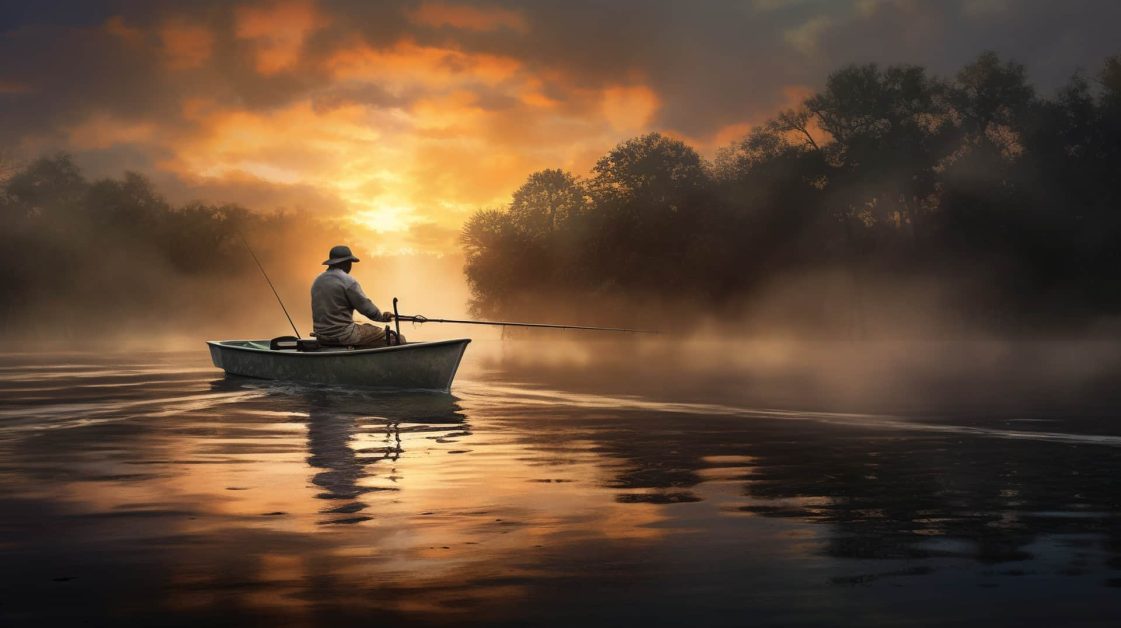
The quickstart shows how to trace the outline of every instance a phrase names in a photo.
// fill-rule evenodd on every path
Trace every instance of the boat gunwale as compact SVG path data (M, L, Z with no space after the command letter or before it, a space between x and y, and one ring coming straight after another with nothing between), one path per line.
M309 357L328 357L337 356L341 357L376 354L384 352L405 351L411 349L418 349L426 347L434 347L457 344L467 344L471 342L470 337L435 341L412 342L402 345L385 346L362 349L351 349L341 348L337 350L313 351L280 350L264 349L240 345L226 344L237 342L269 342L269 340L258 341L254 340L209 340L205 342L210 346L225 349L277 355Z

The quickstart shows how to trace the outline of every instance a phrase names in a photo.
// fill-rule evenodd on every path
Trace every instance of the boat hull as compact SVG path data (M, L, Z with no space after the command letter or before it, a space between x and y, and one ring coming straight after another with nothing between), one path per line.
M264 379L373 389L449 391L469 339L454 339L441 341L412 343L396 346L349 350L345 349L304 352L268 349L269 340L239 341L208 341L213 363L228 374Z

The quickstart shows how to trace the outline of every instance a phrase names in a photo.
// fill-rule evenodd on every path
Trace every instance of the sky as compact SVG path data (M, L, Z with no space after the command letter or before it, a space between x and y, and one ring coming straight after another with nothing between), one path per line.
M619 0L458 1L454 0L194 0L0 0L0 156L16 163L60 151L70 152L91 176L120 176L126 169L144 173L173 201L236 202L256 210L305 209L372 228L379 240L366 246L384 254L452 252L462 222L476 209L502 206L531 172L560 167L585 176L596 160L621 141L653 130L683 139L707 156L822 86L829 73L849 63L920 64L945 76L988 49L1025 64L1044 95L1061 86L1076 70L1094 74L1107 56L1121 53L1115 25L1121 22L1121 2L1102 0L729 0L709 1Z

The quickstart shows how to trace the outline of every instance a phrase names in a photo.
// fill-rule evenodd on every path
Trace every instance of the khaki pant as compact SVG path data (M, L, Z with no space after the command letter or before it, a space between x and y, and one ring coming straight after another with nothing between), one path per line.
M332 338L319 338L319 343L327 347L387 347L386 340L386 328L379 325L370 325L363 323L354 324L354 331L343 338L336 339ZM405 336L401 334L399 344L405 344Z
M345 340L353 341L346 344L356 347L385 347L386 341L386 331L385 327L361 323L354 325L354 332L353 337ZM403 334L400 339L400 344L405 344L405 337Z

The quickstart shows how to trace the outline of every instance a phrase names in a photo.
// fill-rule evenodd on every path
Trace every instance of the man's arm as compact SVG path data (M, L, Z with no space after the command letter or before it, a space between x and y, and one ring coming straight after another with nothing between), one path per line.
M382 322L388 321L388 313L383 313L365 294L358 282L354 280L347 288L347 295L352 306L363 315L373 321Z

